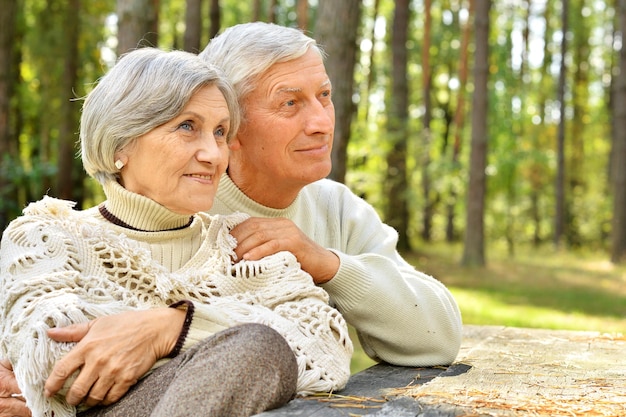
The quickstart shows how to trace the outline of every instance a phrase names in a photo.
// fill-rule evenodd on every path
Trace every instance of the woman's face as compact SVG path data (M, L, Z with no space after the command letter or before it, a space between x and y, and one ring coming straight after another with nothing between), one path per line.
M116 160L120 159L125 164L121 171L121 183L128 190L147 197L159 203L174 212L181 214L190 214L208 210L212 207L220 176L225 172L228 162L227 136L230 123L230 115L225 98L216 86L207 86L199 90L191 99L183 110L177 117L136 139L133 144L117 153Z

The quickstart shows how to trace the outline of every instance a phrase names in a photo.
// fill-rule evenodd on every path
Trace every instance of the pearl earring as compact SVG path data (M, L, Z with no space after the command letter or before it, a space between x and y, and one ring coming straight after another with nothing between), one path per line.
M115 161L115 165L118 170L121 170L124 166L125 165L122 161L118 159L118 160Z

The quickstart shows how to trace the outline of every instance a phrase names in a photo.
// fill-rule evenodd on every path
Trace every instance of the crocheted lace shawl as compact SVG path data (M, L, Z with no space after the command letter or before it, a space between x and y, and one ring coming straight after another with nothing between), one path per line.
M253 322L267 324L283 335L296 355L299 368L298 393L303 394L341 389L348 379L352 346L345 321L338 311L329 306L326 292L313 284L311 277L301 270L293 254L282 252L258 261L242 261L232 264L230 260L236 243L228 231L246 217L242 215L224 216L197 215L194 222L202 220L206 238L192 260L201 260L193 267L171 272L152 260L149 251L130 239L113 231L111 225L81 211L72 210L73 203L46 197L24 209L24 215L12 222L3 235L0 257L0 327L2 334L0 354L11 359L20 387L34 416L73 416L77 411L58 395L50 399L44 398L43 387L54 363L72 348L72 344L52 342L46 335L46 329L87 321L96 317L134 309L146 309L165 306L182 299L193 300L217 308L232 324Z

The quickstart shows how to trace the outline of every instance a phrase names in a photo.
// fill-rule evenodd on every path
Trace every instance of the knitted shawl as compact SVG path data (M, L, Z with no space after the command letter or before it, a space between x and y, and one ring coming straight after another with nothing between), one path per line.
M229 325L252 322L266 324L279 332L288 342L296 356L299 369L297 393L304 394L342 389L349 377L352 348L346 323L338 311L329 306L327 293L313 283L312 278L300 268L296 258L288 252L281 252L258 261L240 261L233 264L235 242L228 231L248 216L240 214L225 216L196 215L189 229L203 232L200 248L182 268L171 272L153 260L149 250L97 215L95 210L76 211L71 202L45 197L40 201L29 205L22 216L12 222L4 232L0 248L0 354L12 362L19 386L34 416L75 416L76 408L66 403L63 395L45 399L43 387L54 363L72 348L73 343L57 343L48 338L46 330L53 327L85 322L94 318L130 310L141 310L166 306L185 298L203 306L201 310L211 309Z

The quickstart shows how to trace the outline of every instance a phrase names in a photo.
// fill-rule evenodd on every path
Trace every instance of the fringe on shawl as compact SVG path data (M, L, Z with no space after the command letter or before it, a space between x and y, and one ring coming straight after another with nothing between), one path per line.
M33 313L33 320L36 325L29 335L22 336L23 344L20 349L19 358L14 367L21 391L34 417L72 417L76 415L76 408L65 401L65 393L74 380L75 376L68 379L60 392L54 398L46 398L43 391L43 387L57 360L69 352L76 343L62 343L51 341L45 332L51 327L62 327L72 324L88 322L93 317L113 314L129 310L126 306L118 304L87 304L78 299L71 294L63 297L64 302L63 309L54 305L54 300L44 300ZM45 323L54 323L51 326ZM68 308L70 305L75 308Z

